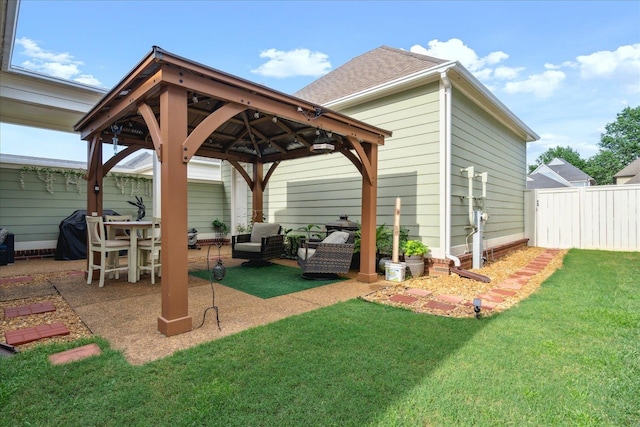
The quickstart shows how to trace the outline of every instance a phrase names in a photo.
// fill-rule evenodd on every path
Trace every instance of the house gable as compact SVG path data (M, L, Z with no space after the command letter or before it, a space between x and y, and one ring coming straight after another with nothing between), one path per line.
M617 184L623 184L640 183L640 158L638 158L632 162L624 168L614 175L616 185Z

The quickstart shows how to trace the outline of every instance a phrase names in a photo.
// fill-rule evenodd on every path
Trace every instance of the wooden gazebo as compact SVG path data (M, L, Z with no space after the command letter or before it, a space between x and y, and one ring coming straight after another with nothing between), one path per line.
M192 330L192 320L188 313L188 256L185 235L187 228L187 163L195 155L225 160L234 166L243 176L253 193L253 222L261 222L263 215L263 192L271 176L281 161L315 155L330 148L347 157L362 175L362 215L361 265L358 280L366 282L376 282L375 244L378 147L391 133L322 107L177 56L154 46L150 53L77 123L75 128L88 143L87 212L97 212L100 216L103 210L102 191L103 177L121 160L140 149L154 149L160 162L162 235L163 239L162 262L162 305L157 328L168 337ZM114 144L114 137L124 149L105 162L102 157L102 144ZM252 164L252 177L242 168L242 163Z

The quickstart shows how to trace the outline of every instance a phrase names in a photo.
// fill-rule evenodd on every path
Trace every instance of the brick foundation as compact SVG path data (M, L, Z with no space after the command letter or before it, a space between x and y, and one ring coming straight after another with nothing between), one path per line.
M15 260L22 260L41 259L54 258L56 249L52 248L47 249L19 250L15 250ZM196 241L198 246L207 246L212 245L218 241L218 239L204 239ZM223 245L229 245L230 243L229 239L223 239Z
M487 249L486 253L489 262L499 259L513 252L526 248L529 239L521 239L512 242ZM450 274L449 268L453 265L453 261L448 259L428 258L425 261L425 275L438 277L439 276L445 276ZM473 254L470 253L458 256L460 260L462 269L471 269L473 262Z
M51 248L49 249L44 249L22 250L15 250L15 260L25 260L36 259L55 258L55 249Z

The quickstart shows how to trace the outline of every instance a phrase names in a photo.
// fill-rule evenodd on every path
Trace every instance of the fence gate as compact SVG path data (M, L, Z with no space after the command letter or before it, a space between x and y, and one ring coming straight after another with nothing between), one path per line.
M525 190L525 233L533 246L553 248L574 248L631 251L640 251L640 185L619 185L613 186Z

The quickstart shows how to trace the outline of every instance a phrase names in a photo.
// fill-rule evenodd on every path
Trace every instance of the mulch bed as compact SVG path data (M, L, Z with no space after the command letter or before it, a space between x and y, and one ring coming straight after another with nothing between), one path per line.
M445 311L432 308L428 305L428 301L434 301L435 296L442 294L453 295L463 297L465 301L472 301L475 296L486 293L518 271L524 268L537 257L545 252L544 248L529 247L510 254L494 262L488 262L483 268L471 270L476 273L489 277L491 282L485 283L461 277L455 274L444 277L430 277L424 276L392 285L362 297L366 301L395 306L411 310L418 313L424 313L441 316L461 318L476 316L472 306L464 305L457 305L455 309ZM514 306L537 290L541 283L562 265L562 260L567 251L557 251L552 261L542 270L530 278L526 284L512 296L505 296L503 301L498 303L492 310L483 310L483 316L499 313ZM420 297L410 294L418 300L410 305L389 300L396 295L408 295L408 289L421 289L432 291L431 295Z

